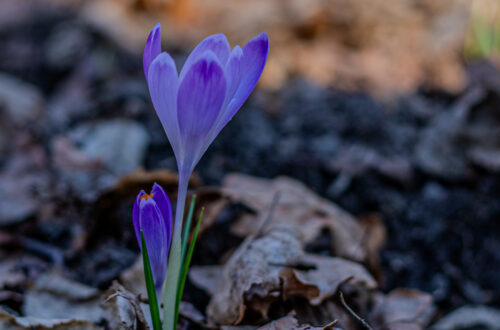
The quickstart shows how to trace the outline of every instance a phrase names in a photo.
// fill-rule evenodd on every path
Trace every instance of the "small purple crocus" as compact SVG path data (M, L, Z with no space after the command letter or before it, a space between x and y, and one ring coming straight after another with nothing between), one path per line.
M172 233L172 211L171 204L167 195L160 185L155 183L150 194L141 191L136 198L133 208L133 221L135 232L139 245L142 250L140 231L143 231L152 270L154 282L157 292L159 292L163 284L166 275L168 256Z
M220 131L236 113L246 100L262 74L268 56L269 44L267 33L261 33L248 42L243 48L236 46L231 50L225 34L217 34L207 37L190 53L179 75L172 57L167 52L161 52L161 27L158 23L150 33L144 50L143 67L153 104L174 151L180 173L191 173L201 157Z

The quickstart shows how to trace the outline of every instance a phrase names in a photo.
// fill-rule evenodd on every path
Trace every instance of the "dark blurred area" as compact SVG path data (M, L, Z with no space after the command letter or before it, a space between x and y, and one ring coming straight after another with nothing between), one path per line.
M381 254L380 287L386 291L399 287L416 288L432 294L441 314L465 305L500 305L500 231L500 78L495 51L498 27L488 23L497 1L474 1L474 20L470 20L471 2L456 0L366 1L358 0L243 0L104 0L100 1L58 0L2 0L0 7L0 305L14 313L23 314L24 283L56 265L64 268L66 276L103 290L136 260L138 250L131 222L131 203L138 190L119 188L125 177L136 181L134 188L157 179L175 196L175 176L143 177L140 171L176 170L174 156L150 100L143 74L141 54L148 32L158 22L162 22L163 47L175 57L179 69L190 50L206 35L224 31L232 45L244 43L259 32L266 31L270 39L270 57L256 91L211 146L197 168L198 181L217 186L228 172L239 172L269 178L286 175L297 179L356 216L378 216L387 227L388 237Z

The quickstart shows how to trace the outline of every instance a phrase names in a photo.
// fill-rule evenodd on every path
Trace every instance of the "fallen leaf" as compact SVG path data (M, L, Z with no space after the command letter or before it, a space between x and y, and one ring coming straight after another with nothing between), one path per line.
M366 232L362 225L352 216L333 203L318 196L300 182L286 177L279 177L273 180L267 180L240 174L229 174L224 180L222 190L223 194L228 196L234 202L239 202L250 208L256 215L248 214L241 218L232 228L233 233L240 236L245 236L254 234L267 218L274 196L279 193L279 199L275 206L270 224L284 223L296 227L302 242L309 243L314 241L324 228L330 231L333 244L332 248L335 255L358 261L365 261L368 255L368 251L365 245L367 241ZM370 253L377 253L377 251L370 251Z
M363 266L357 263L339 258L335 258L309 254L305 254L299 263L312 268L304 271L292 268L286 268L280 271L279 277L284 280L283 289L284 300L289 296L302 296L308 299L312 305L319 305L326 299L334 295L341 284L348 279L350 284L359 285L368 289L374 289L378 286L376 282Z
M88 321L67 319L51 319L31 317L16 317L0 309L0 324L2 325L2 329L11 330L29 330L38 329L43 330L47 329L60 330L98 330L102 328Z
M52 271L41 276L36 280L33 286L26 291L24 298L24 302L22 307L23 315L43 319L59 319L78 320L94 322L99 322L102 318L102 312L99 303L100 290L86 286L63 277L56 271Z
M146 171L142 169L138 169L132 173L122 176L118 182L112 187L110 189L106 195L106 197L112 196L118 199L121 199L125 196L136 196L138 192L146 187L152 187L153 183L159 183L167 192L176 192L178 183L178 174L172 171L164 170ZM189 184L190 188L195 188L202 184L199 177L192 175L189 180ZM174 195L173 193L168 195L170 196Z
M10 155L0 174L0 226L4 226L24 221L29 217L35 215L39 208L42 201L39 194L45 193L49 190L49 174L47 163L46 155L42 146L35 143L34 138L26 134L20 133L12 144L16 152Z

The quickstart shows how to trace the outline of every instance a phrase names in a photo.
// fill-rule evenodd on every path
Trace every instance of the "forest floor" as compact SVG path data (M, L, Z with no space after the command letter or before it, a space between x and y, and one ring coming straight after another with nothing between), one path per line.
M483 61L466 67L468 85L459 94L424 88L382 102L365 93L344 91L322 87L299 77L287 81L277 90L258 89L218 137L199 163L190 190L198 195L198 206L207 208L182 307L182 325L188 328L208 328L225 323L224 329L252 329L275 320L262 329L307 329L299 323L323 328L364 329L362 318L375 329L418 329L434 325L435 329L497 328L500 318L500 286L498 279L500 260L500 73L491 65ZM132 201L140 189L147 189L156 181L165 187L174 201L176 189L175 158L153 109L142 73L141 58L119 46L96 29L78 20L71 11L45 10L28 24L0 30L0 252L0 321L14 329L115 327L119 324L140 324L143 316L136 295L144 292L131 216ZM174 56L181 58L187 54L179 50Z

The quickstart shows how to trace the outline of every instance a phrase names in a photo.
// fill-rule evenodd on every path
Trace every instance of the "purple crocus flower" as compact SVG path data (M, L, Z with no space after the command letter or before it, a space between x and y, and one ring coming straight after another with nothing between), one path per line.
M267 33L261 33L248 42L243 48L236 46L231 50L225 34L217 34L207 37L190 53L179 75L172 57L167 52L161 52L160 23L150 33L144 50L143 67L153 104L174 151L180 173L191 173L201 157L220 131L236 113L246 100L262 74L268 56L269 44Z
M160 185L155 183L150 194L141 191L136 198L133 208L133 222L135 231L139 245L142 250L140 231L143 231L149 257L155 285L157 292L161 289L166 275L168 256L172 233L172 211L171 204L167 195Z

